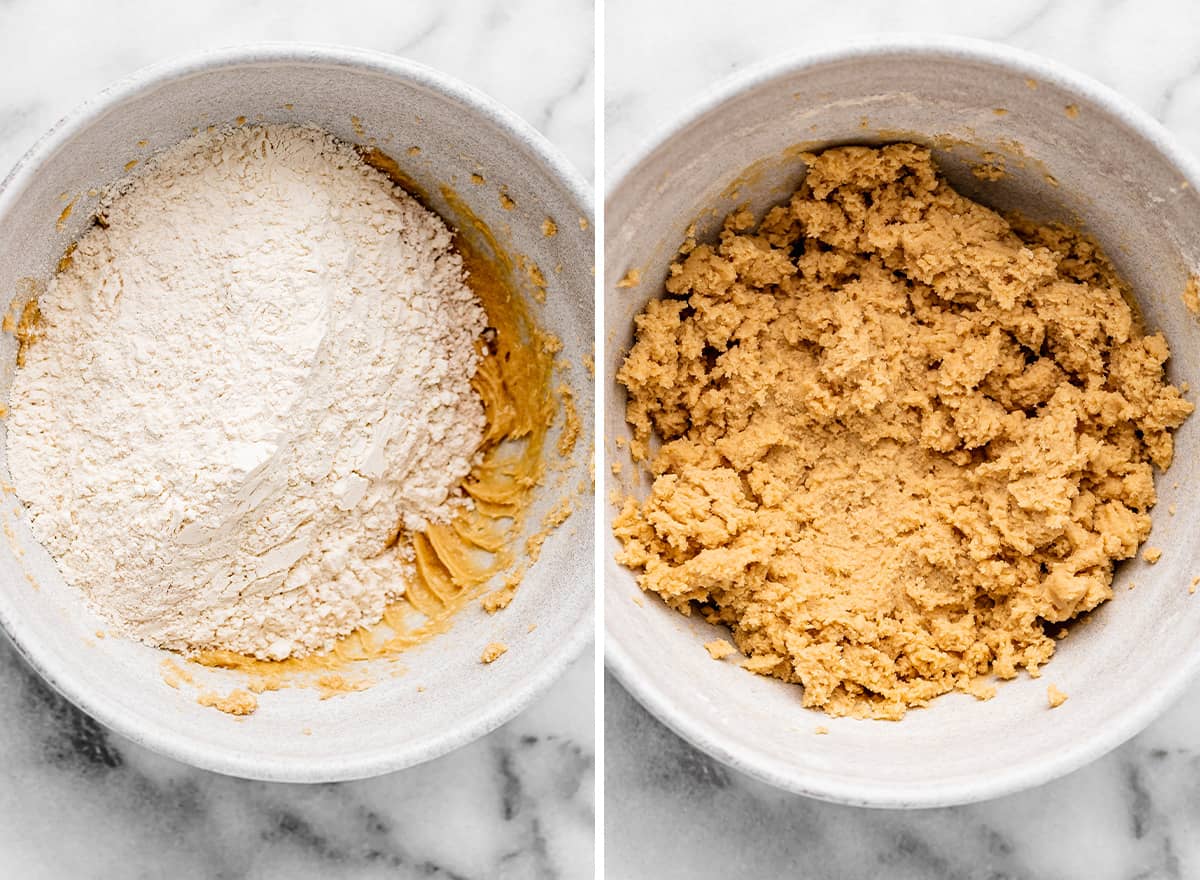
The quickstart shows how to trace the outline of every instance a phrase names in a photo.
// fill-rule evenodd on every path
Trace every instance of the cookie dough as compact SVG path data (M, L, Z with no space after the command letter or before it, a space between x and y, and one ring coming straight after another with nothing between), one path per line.
M490 664L507 652L508 648L504 643L498 642L493 642L486 645L480 659L483 664Z
M717 660L721 660L737 651L730 643L723 639L715 639L705 643L703 646L712 659Z
M648 461L655 480L648 498L626 500L613 528L623 545L618 558L672 607L729 626L747 669L803 685L803 704L832 714L894 719L950 690L990 696L992 675L1007 679L1048 662L1056 646L1045 625L1066 622L1112 597L1113 561L1132 557L1150 530L1154 469L1171 465L1174 430L1194 408L1163 376L1169 349L1162 335L1143 332L1125 284L1095 244L1065 227L1008 220L951 189L922 146L898 144L880 148L844 147L809 156L807 178L788 203L772 208L758 224L747 210L729 215L716 245L685 242L666 282L667 297L650 302L636 322L636 339L618 375L627 389L634 458Z
M200 705L214 708L224 713L236 716L243 716L252 714L257 710L258 704L257 698L252 694L242 689L234 689L225 697L211 691L203 691L196 700Z

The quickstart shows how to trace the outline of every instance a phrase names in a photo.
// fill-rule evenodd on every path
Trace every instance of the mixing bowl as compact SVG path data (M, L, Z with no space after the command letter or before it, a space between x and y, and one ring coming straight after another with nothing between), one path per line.
M608 475L608 489L642 494L647 488L616 441L630 435L624 419L625 397L614 376L633 338L633 319L650 298L660 296L668 264L693 221L701 238L713 235L727 210L747 202L757 213L787 197L804 175L801 151L839 144L912 140L930 145L952 184L991 207L1080 225L1097 238L1132 285L1148 327L1164 331L1173 349L1168 376L1175 382L1200 380L1200 323L1180 301L1188 276L1200 266L1200 178L1196 166L1159 125L1108 88L1027 53L976 41L911 37L868 41L758 66L706 96L614 177L606 202L604 363L606 455L623 463L619 476ZM1193 576L1200 574L1195 525L1200 519L1200 494L1196 490L1200 417L1193 417L1178 431L1176 463L1156 480L1160 495L1150 542L1166 551L1155 567L1139 559L1119 566L1114 598L1071 629L1039 681L1025 675L1001 686L990 702L952 693L896 722L833 719L801 707L801 689L710 659L700 644L725 634L701 620L683 618L652 596L642 597L631 572L612 561L618 546L609 529L604 550L607 662L621 682L660 720L712 757L776 786L823 799L879 807L933 806L984 799L1042 783L1091 761L1137 732L1178 696L1200 663L1200 597L1188 594ZM996 181L979 180L970 169L987 162L1004 163L1006 174ZM1051 712L1047 704L1048 681L1069 694L1068 702ZM618 287L617 279L634 277L638 284Z
M548 289L544 304L529 302L540 325L560 338L581 417L589 424L592 382L581 361L592 347L594 258L587 186L539 134L486 96L429 68L383 54L282 43L225 50L142 71L91 100L37 143L5 180L0 199L0 309L51 272L64 250L92 218L98 189L124 175L126 165L207 126L249 121L316 123L349 142L375 145L395 158L435 211L471 235L479 230L439 190L450 187L507 251L544 266ZM165 653L126 639L92 637L106 625L61 578L48 554L32 539L19 500L5 491L1 511L11 537L0 542L0 622L25 657L58 690L87 713L136 742L203 768L259 779L313 782L361 777L401 768L445 753L502 724L546 689L589 640L593 613L590 543L571 539L569 530L591 535L591 499L577 498L573 518L549 537L508 610L489 617L474 602L459 614L452 629L402 656L403 675L390 664L368 672L378 683L364 691L322 701L313 689L287 689L262 695L258 711L240 722L197 703L193 688L169 688L159 671ZM16 341L7 333L0 340L0 400L6 399L15 363ZM202 684L225 693L240 683L236 673L200 670ZM560 493L544 488L529 515L532 530ZM584 448L571 463L566 486L590 479ZM506 642L510 651L494 664L480 664L481 651L491 641ZM557 235L542 234L546 216L557 221Z

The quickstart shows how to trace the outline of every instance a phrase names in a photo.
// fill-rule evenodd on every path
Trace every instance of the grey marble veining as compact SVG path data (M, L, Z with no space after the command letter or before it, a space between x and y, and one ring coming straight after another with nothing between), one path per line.
M917 812L873 811L826 804L777 791L724 767L688 746L651 717L610 676L606 684L606 869L612 878L802 877L811 880L885 877L893 880L1141 880L1200 877L1200 684L1195 685L1173 709L1128 744L1074 774L1035 790L974 806ZM606 170L613 173L637 147L707 87L749 63L790 49L821 46L835 40L874 32L935 31L998 40L1057 59L1104 81L1156 116L1192 151L1200 151L1200 7L1187 2L1101 2L1097 0L1021 0L992 4L957 2L754 3L734 6L712 0L644 4L628 0L608 0L606 7Z
M593 661L588 651L540 701L502 729L450 755L410 770L362 782L309 786L263 784L214 775L160 757L109 733L50 691L0 636L0 877L41 878L461 878L586 878L592 876L594 763ZM421 0L417 2L295 3L231 0L177 5L135 0L107 3L3 0L0 11L0 177L41 133L82 99L143 65L197 50L258 40L302 40L352 45L401 54L444 70L486 91L539 128L589 177L593 169L593 8L589 0Z
M955 0L826 2L792 3L781 0L761 0L732 7L714 0L664 0L650 5L631 0L609 0L605 4L605 159L608 172L617 169L630 152L685 109L687 102L724 77L749 64L782 53L825 46L834 41L876 33L901 32L946 33L1004 42L1058 60L1094 77L1127 96L1164 122L1189 149L1200 150L1200 6L1184 0L1014 0L999 3L959 2Z
M1040 788L981 804L925 811L878 811L827 804L779 791L731 770L695 750L658 723L610 677L606 680L606 872L612 878L799 877L815 880L887 877L891 880L1139 880L1200 877L1200 750L1193 735L1200 713L1194 700L1185 699L1141 736L1084 769Z
M79 877L266 878L442 877L447 878L534 877L586 878L591 876L594 763L592 744L592 669L589 657L577 662L549 695L505 727L453 754L407 771L360 782L316 785L268 784L235 779L201 771L158 756L111 734L55 694L23 663L6 640L0 643L0 863L4 877L55 878Z
M39 134L75 105L108 84L143 66L205 49L266 40L299 40L352 46L394 53L434 66L485 91L541 130L590 179L593 168L593 6L591 0L413 0L402 3L373 0L353 4L272 0L214 0L210 2L165 4L136 0L93 4L83 0L6 0L0 7L0 166L5 172Z

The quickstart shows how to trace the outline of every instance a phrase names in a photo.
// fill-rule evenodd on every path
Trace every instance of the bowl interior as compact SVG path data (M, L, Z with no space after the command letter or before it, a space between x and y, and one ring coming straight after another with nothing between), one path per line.
M544 304L529 303L540 325L563 340L567 372L585 425L591 417L591 381L580 360L592 347L592 246L586 199L533 139L481 99L419 67L375 56L295 49L212 58L130 83L101 98L43 143L14 174L0 200L0 310L28 287L28 279L46 279L65 248L89 222L95 206L95 190L124 175L126 163L172 144L201 127L238 120L316 123L351 143L372 144L394 157L435 209L454 225L466 224L439 190L448 185L512 254L522 254L544 268L549 291ZM367 672L378 683L362 692L321 701L313 689L288 689L262 695L258 712L240 721L198 705L194 688L171 689L159 675L164 653L127 640L92 637L104 625L59 576L51 559L32 538L19 502L10 491L3 494L3 518L12 540L0 541L0 615L19 648L66 696L125 735L186 761L217 770L268 779L314 781L368 775L429 759L492 729L544 689L583 645L591 631L591 554L574 535L591 533L590 497L575 498L573 518L552 533L509 609L490 617L473 602L458 615L451 631ZM0 399L6 399L15 363L15 340L7 333L0 340ZM206 686L225 693L242 680L235 672L198 676ZM567 487L589 478L586 449L579 449L570 465ZM546 487L529 516L531 530L562 492ZM497 639L511 648L501 660L485 667L479 660L484 645ZM553 217L560 232L551 238L541 232L544 217ZM501 186L516 206L501 207ZM476 171L487 183L471 184Z
M661 289L667 266L693 220L701 236L714 233L728 209L747 202L757 213L786 198L805 173L799 152L831 145L912 140L932 145L941 166L958 189L992 207L1081 225L1096 237L1134 288L1148 328L1164 330L1173 352L1168 371L1173 382L1200 380L1200 325L1180 301L1187 277L1200 263L1200 198L1169 148L1149 134L1105 91L1026 61L997 59L978 49L878 49L841 54L753 79L734 97L714 102L647 154L613 187L606 208L606 455L623 463L619 478L605 471L609 490L642 493L646 487L615 440L629 436L615 374L632 339L633 318ZM1039 681L1022 674L986 703L955 693L894 723L829 718L800 706L800 689L710 660L700 643L719 634L713 626L674 613L652 596L641 597L631 573L612 562L617 543L606 529L606 615L610 661L617 673L653 712L698 746L769 782L818 797L881 806L927 805L974 800L1047 780L1114 746L1145 724L1177 689L1200 656L1200 598L1187 589L1200 567L1194 532L1200 506L1193 484L1200 445L1200 418L1192 417L1177 434L1175 465L1156 479L1159 495L1150 542L1166 550L1157 566L1134 560L1119 567L1114 598L1072 629ZM976 179L970 168L994 158L999 155L1007 174L993 183ZM1065 706L1048 712L1045 688L1051 681L1071 696ZM619 290L614 282L636 267L641 283ZM817 724L830 728L829 736L813 736Z

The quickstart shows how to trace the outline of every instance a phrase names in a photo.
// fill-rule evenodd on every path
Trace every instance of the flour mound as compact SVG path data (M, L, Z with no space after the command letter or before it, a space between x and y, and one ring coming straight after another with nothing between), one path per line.
M353 149L315 128L266 125L200 134L161 154L104 198L97 220L39 300L43 324L13 381L7 455L17 492L28 508L33 532L58 562L62 574L120 629L147 643L183 651L216 648L277 659L328 648L342 634L379 620L387 603L403 592L407 571L403 535L446 520L464 499L457 487L472 465L485 428L482 402L469 384L480 358L475 345L487 322L484 310L469 288L448 227L360 159Z

